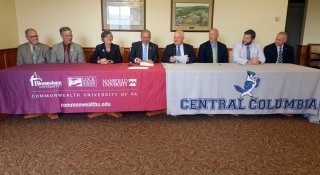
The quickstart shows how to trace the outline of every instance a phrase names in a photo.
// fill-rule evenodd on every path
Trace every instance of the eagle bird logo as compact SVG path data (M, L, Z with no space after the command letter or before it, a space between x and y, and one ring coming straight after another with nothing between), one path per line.
M244 86L243 88L237 85L234 85L235 89L239 92L241 93L240 99L241 98L242 98L247 95L251 97L253 97L252 93L250 92L252 92L254 88L258 87L260 82L260 79L256 73L248 70L247 73L247 77L245 83L244 81Z

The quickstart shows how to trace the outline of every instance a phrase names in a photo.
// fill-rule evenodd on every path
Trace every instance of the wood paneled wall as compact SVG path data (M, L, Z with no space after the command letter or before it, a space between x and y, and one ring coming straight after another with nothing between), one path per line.
M306 45L298 45L297 56L297 64L304 66L307 66L308 65L307 61L308 63L308 46Z
M0 69L5 69L16 65L17 52L17 48L12 48L8 49L4 49L0 50ZM303 66L307 65L308 46L304 45L300 45L298 48L297 59L298 57L298 64L303 65ZM95 49L96 48L90 47L85 47L83 49L86 60L89 63L90 58L93 53ZM130 48L122 48L123 50L122 57L123 55L123 62L128 63L129 61L128 59L130 51ZM159 54L160 62L164 52L164 48L159 48L158 52ZM197 54L198 56L198 48L194 48L196 56ZM230 54L232 53L232 48L228 48L229 55ZM231 55L228 56L231 57Z
M0 69L5 69L16 65L17 52L17 48L12 48L8 49L4 49L0 50Z

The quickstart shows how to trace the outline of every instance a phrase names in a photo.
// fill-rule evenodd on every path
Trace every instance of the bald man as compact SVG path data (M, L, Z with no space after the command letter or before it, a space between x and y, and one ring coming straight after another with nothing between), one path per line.
M219 30L215 28L214 28L209 31L209 40L205 42L200 45L198 55L199 63L228 63L228 53L226 45L218 41L219 34Z
M279 32L277 36L276 37L275 42L264 47L264 52L266 59L266 63L294 63L294 58L293 47L289 45L286 44L288 36L287 33L283 32Z
M175 56L182 56L186 55L187 57L186 63L191 63L195 62L196 58L194 51L193 46L185 43L183 43L184 39L184 32L181 30L177 30L174 34L174 40L173 38L174 43L171 44L166 46L162 59L162 62L167 63L180 63L179 60L177 60Z
M18 65L27 64L40 64L44 63L49 62L50 56L49 46L45 44L39 42L39 35L38 35L36 30L32 28L29 28L25 30L25 36L28 42L25 43L18 46L17 55L17 60L16 64Z

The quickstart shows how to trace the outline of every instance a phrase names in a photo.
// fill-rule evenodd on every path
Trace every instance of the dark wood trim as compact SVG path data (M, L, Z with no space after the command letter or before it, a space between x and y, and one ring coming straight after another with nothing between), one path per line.
M0 122L6 119L8 115L6 114L1 114L0 112Z
M9 48L7 49L0 49L0 69L5 69L16 65L17 52L17 48ZM300 65L307 66L308 64L308 45L300 45L298 46L297 59L297 63ZM83 47L84 54L86 59L86 62L90 62L90 58L94 52L95 48L96 47ZM121 48L122 55L124 64L125 63L129 63L129 59L128 59L131 48ZM164 52L164 48L160 48L158 49L159 57L159 61L160 63ZM197 57L198 54L198 48L194 48L194 50ZM232 48L228 48L228 54L232 53ZM233 55L229 55L229 59L231 56Z
M298 45L297 54L297 62L299 65L306 66L308 65L307 61L308 53L308 46L306 45Z
M319 55L320 53L316 53L312 52L312 47L320 47L320 44L316 44L312 43L308 45L306 51L307 49L306 53L307 52L306 60L305 63L306 61L306 66L315 68L319 68L319 66L315 66L319 63L320 59L311 59L313 54ZM313 63L316 62L316 65Z
M0 69L5 69L9 67L15 66L16 65L17 49L18 48L9 48L7 49L0 49Z

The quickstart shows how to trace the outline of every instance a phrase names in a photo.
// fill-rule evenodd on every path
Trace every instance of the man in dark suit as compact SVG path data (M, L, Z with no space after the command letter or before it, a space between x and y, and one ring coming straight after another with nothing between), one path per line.
M155 43L150 42L151 38L151 32L148 30L142 30L141 33L140 38L141 36L141 41L136 42L132 43L131 51L129 55L129 61L134 63L147 62L155 63L158 62L158 45L154 44Z
M194 51L193 46L185 43L183 43L184 37L184 32L181 30L177 30L174 35L174 43L171 44L166 46L162 59L162 62L167 63L191 63L195 62L196 58Z
M218 41L219 33L218 29L217 29L214 28L209 31L209 41L207 41L200 45L198 55L198 62L201 63L228 63L228 53L226 45Z
M264 47L264 52L266 59L266 63L294 63L293 48L292 46L286 44L288 36L287 33L283 32L279 32L277 36L274 43L268 45Z

